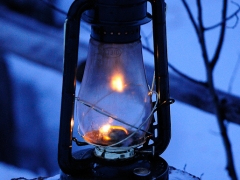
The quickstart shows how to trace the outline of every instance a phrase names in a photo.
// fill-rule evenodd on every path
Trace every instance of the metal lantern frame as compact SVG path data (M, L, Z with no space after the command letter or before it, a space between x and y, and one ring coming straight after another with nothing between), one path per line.
M164 0L152 0L148 1L144 0L135 0L137 5L129 7L120 5L111 5L114 11L123 11L122 15L124 20L126 17L126 22L119 23L114 21L110 22L100 21L96 20L95 13L104 13L104 7L99 6L99 1L105 1L103 0L75 0L69 10L65 24L64 55L64 65L62 91L62 96L60 122L58 150L58 162L61 169L64 173L71 175L78 175L89 170L92 162L87 158L78 158L75 156L83 156L81 153L77 155L73 155L72 150L73 132L74 116L73 118L75 99L76 75L78 59L78 51L80 28L80 22L81 18L90 23L92 26L92 36L96 36L97 39L101 39L101 35L93 31L101 31L101 27L107 28L120 29L126 26L131 29L132 27L140 29L140 25L152 20L153 41L154 49L155 77L155 90L158 94L160 98L158 101L156 113L155 123L150 126L151 132L157 132L153 138L152 136L153 144L149 145L147 141L142 148L144 152L152 152L152 157L158 156L165 151L170 141L171 135L170 107L171 101L169 97L169 85L167 51L166 28L166 16L165 18L166 6ZM137 20L133 20L127 21L128 17L126 14L131 11L138 12L143 10L143 14L140 14L141 18L136 17ZM148 2L150 2L152 7L152 14L147 13L146 7ZM107 37L103 40L112 43L116 39ZM136 39L141 37L132 37ZM96 18L101 20L101 17ZM94 162L97 159L93 159ZM117 41L122 41L118 39Z

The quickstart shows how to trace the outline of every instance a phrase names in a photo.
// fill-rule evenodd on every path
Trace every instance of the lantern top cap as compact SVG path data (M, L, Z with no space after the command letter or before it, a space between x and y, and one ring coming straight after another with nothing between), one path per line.
M91 9L86 11L83 15L83 19L87 22L94 25L99 25L103 26L107 25L114 26L136 26L144 24L150 21L151 20L149 15L147 12L147 1L145 0L130 0L132 1L126 0L96 0L95 3L94 8Z

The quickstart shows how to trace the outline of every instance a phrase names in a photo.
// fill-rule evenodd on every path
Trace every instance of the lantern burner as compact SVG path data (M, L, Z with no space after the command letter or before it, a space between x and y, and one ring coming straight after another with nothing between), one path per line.
M117 158L117 153L121 153L118 155L119 159L109 159L99 157L101 156L96 157L96 153L100 152L101 154L102 150L97 146L95 150L91 149L86 149L77 152L72 155L77 159L80 159L84 161L88 162L89 169L79 169L77 173L81 174L81 179L149 179L168 180L168 165L165 160L158 156L153 157L147 153L137 153L139 152L134 153L133 149L128 150L123 154L126 156L133 156L126 159L122 159L123 153L119 151L119 148L115 154ZM64 173L61 173L61 179L78 180L78 176L72 177ZM104 152L108 158L114 154L108 154L108 152Z
M95 146L94 152L95 156L110 160L122 159L126 159L134 157L135 154L134 149L135 148L129 147L123 148L111 147L107 147L97 146L96 148Z

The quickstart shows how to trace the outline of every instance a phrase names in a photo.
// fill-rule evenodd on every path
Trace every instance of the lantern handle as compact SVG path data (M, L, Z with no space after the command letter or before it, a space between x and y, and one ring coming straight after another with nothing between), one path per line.
M72 4L68 12L66 20L64 26L65 33L64 42L64 54L63 71L62 94L60 120L59 140L58 147L58 163L61 170L66 174L75 175L79 174L84 173L84 170L88 169L91 163L89 159L77 159L73 157L72 152L72 145L73 119L74 105L75 99L76 77L76 73L78 58L78 51L80 28L80 20L82 15L85 11L94 8L94 0L75 0Z
M171 130L170 109L170 105L172 101L169 97L169 82L168 67L167 50L166 27L166 4L164 0L147 0L151 3L152 9L152 17L153 39L154 54L155 72L155 79L156 91L160 97L159 102L160 106L157 107L157 124L153 128L157 129L157 137L154 138L155 153L158 155L165 151L170 141L171 137ZM161 105L164 104L164 106Z

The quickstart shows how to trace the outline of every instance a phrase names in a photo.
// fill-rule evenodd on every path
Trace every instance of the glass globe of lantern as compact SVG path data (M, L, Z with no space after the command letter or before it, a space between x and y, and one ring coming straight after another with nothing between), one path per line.
M145 139L144 138L148 130L151 120L152 103L146 79L142 55L142 45L140 40L130 43L121 44L105 43L90 39L89 46L88 55L82 83L80 89L77 100L77 116L79 124L79 132L86 142L93 145L108 148L114 147L126 149L138 146L144 143Z

